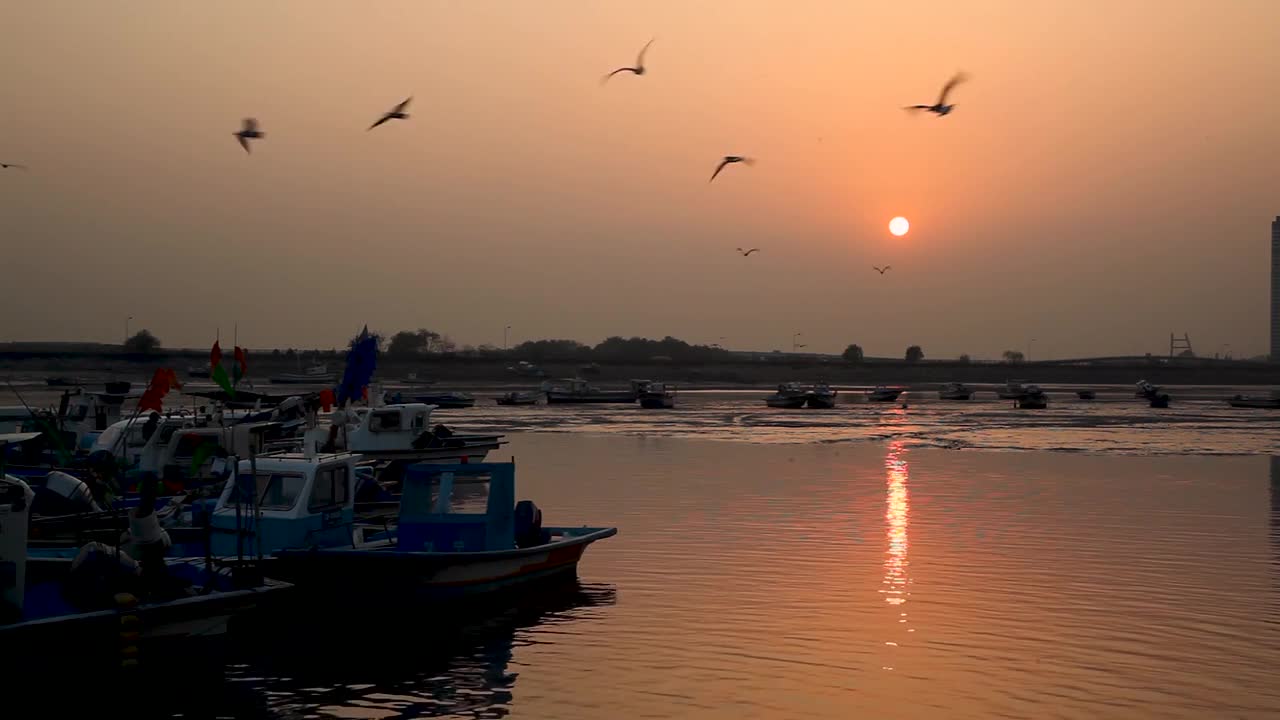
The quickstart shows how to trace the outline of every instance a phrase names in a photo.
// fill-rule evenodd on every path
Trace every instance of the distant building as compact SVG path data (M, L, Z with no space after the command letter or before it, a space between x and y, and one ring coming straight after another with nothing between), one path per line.
M1274 362L1280 362L1280 217L1278 215L1271 228L1271 304L1270 350L1269 357Z

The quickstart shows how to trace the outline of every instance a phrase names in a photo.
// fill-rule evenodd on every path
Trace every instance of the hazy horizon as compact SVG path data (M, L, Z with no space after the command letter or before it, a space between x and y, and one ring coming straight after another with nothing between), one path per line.
M663 337L741 349L790 349L793 332L814 352L837 352L855 341L871 356L900 356L908 344L920 344L928 357L997 357L1004 349L1031 350L1032 358L1166 353L1169 333L1189 333L1198 354L1264 355L1269 321L1270 222L1280 211L1280 199L1270 186L1280 154L1270 136L1280 120L1280 3L1123 0L1104 8L1063 2L867 5L831 2L688 4L477 3L473 4L290 2L197 6L140 0L127 4L31 3L0 9L10 33L0 52L11 72L0 77L0 160L32 168L0 170L0 210L9 258L0 341L120 341L127 315L172 347L208 347L219 327L250 347L339 347L365 324L385 333L425 326L472 345L542 338L572 338L592 345L610 335ZM904 113L901 105L930 101L957 69L973 76L952 95L957 110L945 118ZM266 135L247 156L231 137L243 117L256 117ZM645 77L620 75L601 88L603 73L627 64L652 36ZM364 131L377 116L411 94L410 119ZM706 182L719 157L729 153L759 159ZM895 214L911 219L911 233L896 240L885 227ZM763 249L743 259L735 246Z

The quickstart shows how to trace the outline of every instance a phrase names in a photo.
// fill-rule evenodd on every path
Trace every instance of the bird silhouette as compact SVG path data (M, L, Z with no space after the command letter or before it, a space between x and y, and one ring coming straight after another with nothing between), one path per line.
M646 73L646 69L644 65L644 57L647 50L654 40L652 38L642 49L639 53L634 67L621 67L609 73L601 79L601 83L604 84L615 75L622 72L630 72L637 76L641 76Z
M892 267L887 265L882 268L878 266L873 266L873 269L877 271L877 272L882 275Z
M245 118L243 121L243 128L238 132L232 134L237 138L239 143L247 153L252 152L248 141L251 139L261 139L265 137L265 133L258 130L258 122L253 118Z
M738 246L737 250L742 256L746 257L755 252L759 252L759 248L753 248L745 250Z
M949 114L954 108L955 104L947 104L947 98L950 92L959 84L967 80L968 76L964 72L959 72L950 79L944 86L936 103L931 105L913 105L903 108L912 111L917 111L922 110L936 114L940 117Z
M29 169L25 165L13 163L0 163L0 169L7 169L11 168L24 170Z
M727 165L737 163L742 163L749 166L753 164L754 160L750 158L739 156L725 156L717 166L709 180L709 182L713 181Z
M374 123L367 129L367 131L377 127L393 119L407 119L411 116L403 112L412 100L412 96L406 99L397 105L391 110L384 114Z

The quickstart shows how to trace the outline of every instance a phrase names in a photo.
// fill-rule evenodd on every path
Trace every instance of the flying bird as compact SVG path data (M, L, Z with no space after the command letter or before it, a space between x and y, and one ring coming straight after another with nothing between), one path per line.
M407 119L411 116L403 112L412 100L412 95L397 105L391 110L384 114L374 123L367 129L367 131L377 127L393 119Z
M245 118L243 121L243 128L238 132L232 134L237 138L239 143L247 153L251 152L249 141L251 139L261 139L265 137L265 133L258 130L258 122L253 118Z
M8 169L10 168L26 170L28 167L24 165L20 164L12 163L0 163L0 169Z
M728 164L741 163L748 165L753 164L754 160L750 158L739 156L725 156L717 166L708 182L713 181Z
M947 98L950 92L959 84L967 80L968 76L964 72L959 72L950 79L944 86L937 102L932 105L915 105L907 106L903 109L914 111L923 110L929 112L934 113L940 117L949 114L954 108L955 104L947 104Z
M644 57L647 50L654 40L652 38L642 49L639 53L634 67L621 67L611 72L602 78L601 83L604 84L615 75L622 72L630 72L637 76L641 76L646 73L646 69L644 65Z
M891 269L891 266L887 265L882 268L878 266L873 266L873 269L882 275L887 271Z
M759 252L759 248L753 248L745 250L738 246L737 250L742 256L746 257L755 252Z

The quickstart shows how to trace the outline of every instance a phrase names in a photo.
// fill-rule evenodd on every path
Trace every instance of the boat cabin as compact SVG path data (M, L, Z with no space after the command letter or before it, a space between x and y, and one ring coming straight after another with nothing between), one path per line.
M271 422L245 422L223 427L210 424L210 418L181 414L125 420L112 425L98 437L92 449L105 451L124 460L131 470L141 473L153 473L161 477L171 476L176 472L185 478L202 445L213 443L218 450L212 453L203 450L204 459L194 476L205 477L215 455L247 456L265 452L265 434L279 424Z
M383 406L365 411L358 424L347 433L347 448L353 452L371 452L405 450L411 448L414 441L429 428L431 412L434 406L423 403L408 403Z
M209 519L213 530L210 542L212 554L225 557L260 551L265 556L282 550L350 545L352 541L357 456L349 453L311 455L296 453L281 453L257 457L254 461L240 460L234 479L229 478ZM254 502L259 519L255 536Z
M411 465L405 474L396 542L400 551L429 552L479 552L511 549L517 547L517 534L514 463L428 464Z

